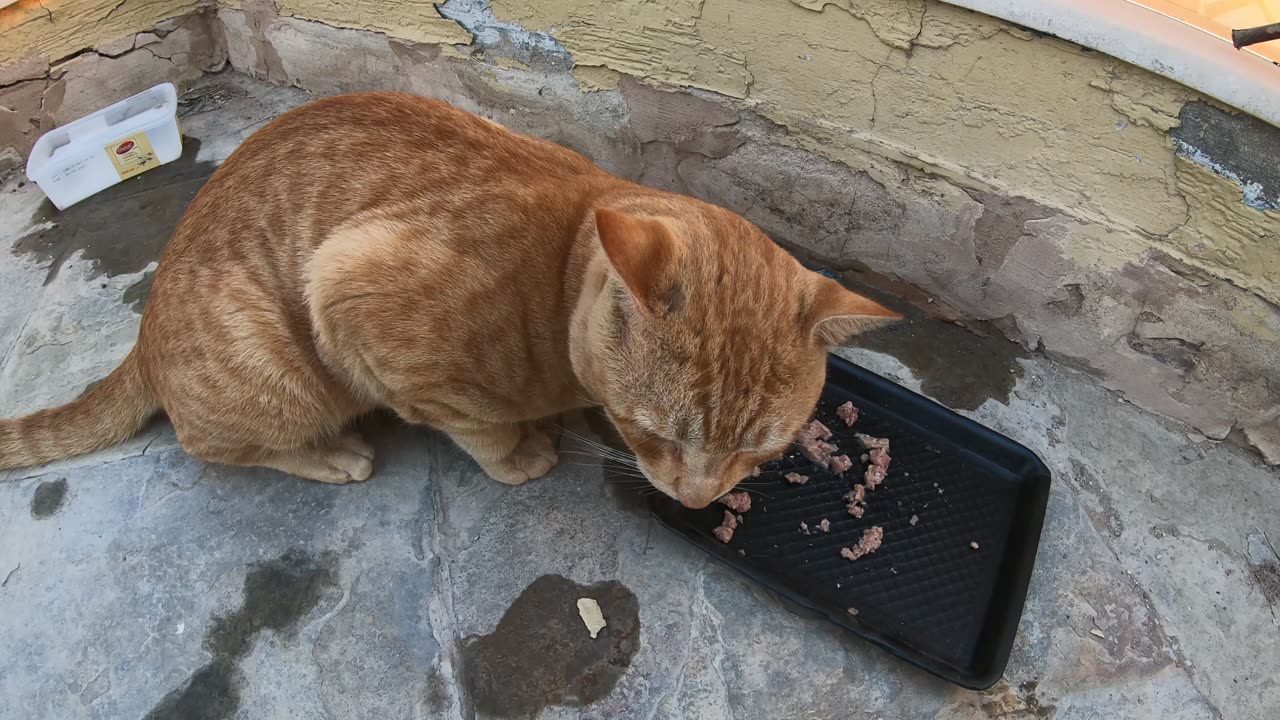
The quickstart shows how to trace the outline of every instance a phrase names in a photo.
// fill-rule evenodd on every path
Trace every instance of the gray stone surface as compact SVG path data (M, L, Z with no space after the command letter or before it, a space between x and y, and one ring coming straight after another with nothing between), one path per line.
M1125 402L1086 376L997 339L975 340L961 364L919 362L924 355L949 352L956 328L921 319L905 335L844 354L907 385L972 408L966 413L1032 447L1052 467L1055 481L1031 592L1006 678L984 694L954 688L793 609L656 526L584 455L566 453L552 476L518 489L494 483L438 434L377 418L367 430L379 450L375 477L358 487L321 486L263 471L205 465L182 454L163 421L119 448L46 467L5 473L0 488L0 719L169 717L284 718L488 718L466 673L464 648L493 633L520 595L551 574L581 585L616 583L636 597L638 642L611 692L585 705L572 700L584 679L571 674L537 718L1062 718L1269 719L1280 704L1280 565L1273 547L1280 535L1280 477L1244 450L1198 438ZM14 247L57 217L41 221L39 192L10 175L0 186L0 414L10 415L71 399L118 362L131 344L139 317L125 292L145 278L147 263L118 273L76 248L46 286L50 261ZM189 100L183 130L201 142L197 161L218 162L262 121L306 99L304 94L225 75L207 80ZM723 145L689 134L701 157L720 155ZM572 642L546 647L545 664L558 663ZM121 227L147 219L118 217Z

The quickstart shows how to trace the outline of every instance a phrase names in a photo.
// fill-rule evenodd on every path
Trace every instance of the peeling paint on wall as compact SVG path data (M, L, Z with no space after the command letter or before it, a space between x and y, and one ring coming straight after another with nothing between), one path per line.
M926 4L924 0L911 0L903 2L869 3L852 0L791 0L795 5L811 10L822 12L828 5L837 7L866 22L879 39L887 45L904 50L910 50L917 38L921 35Z
M382 2L378 0L276 0L279 14L323 22L338 27L365 29L420 43L466 44L471 42L471 36L458 22L445 18L439 13L435 3L428 0L398 0L394 2Z
M1197 101L1184 104L1179 114L1178 127L1171 135L1179 154L1242 186L1244 203L1257 210L1280 210L1280 134L1275 127L1250 116L1221 109L1207 102Z
M31 55L52 63L85 49L151 28L162 20L186 14L213 3L201 0L25 0L0 10L0 62L3 68L16 59Z
M1259 210L1242 198L1240 185L1212 169L1194 158L1179 156L1177 160L1178 190L1187 200L1190 211L1187 220L1168 236L1168 240L1180 250L1217 274L1280 304L1280 210ZM1250 187L1245 186L1245 197L1249 197Z
M212 17L209 13L197 13L155 22L145 31L98 43L52 65L37 55L29 54L0 67L0 171L21 164L26 153L42 133L58 125L64 124L161 82L174 82L181 88L209 71L221 69L226 62L226 53L211 27Z

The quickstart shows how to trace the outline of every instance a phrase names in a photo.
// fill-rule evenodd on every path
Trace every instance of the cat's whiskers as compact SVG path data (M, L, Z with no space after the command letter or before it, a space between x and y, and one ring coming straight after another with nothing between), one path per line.
M636 467L637 463L634 455L623 451L577 433L563 426L559 426L561 431L570 438L580 443L588 449L596 452L601 456L622 463L631 467Z
M560 450L561 455L571 455L583 458L594 458L600 461L599 466L604 467L612 471L620 469L628 473L635 474L639 472L638 467L634 464L619 458L602 455L598 452L567 450Z

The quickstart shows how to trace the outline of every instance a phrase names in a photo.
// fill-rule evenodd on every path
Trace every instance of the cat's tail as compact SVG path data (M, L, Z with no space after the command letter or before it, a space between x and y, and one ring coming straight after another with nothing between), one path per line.
M148 388L136 346L120 366L91 389L70 403L17 418L0 421L0 469L39 465L53 460L87 453L119 443L137 433L160 408L158 400Z

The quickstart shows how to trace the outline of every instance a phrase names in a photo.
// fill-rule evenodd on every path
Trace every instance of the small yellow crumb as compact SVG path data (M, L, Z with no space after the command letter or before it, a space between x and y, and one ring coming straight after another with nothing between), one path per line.
M599 631L607 625L597 601L591 598L579 598L577 601L577 607L581 618L589 632L591 639L597 638Z

